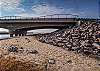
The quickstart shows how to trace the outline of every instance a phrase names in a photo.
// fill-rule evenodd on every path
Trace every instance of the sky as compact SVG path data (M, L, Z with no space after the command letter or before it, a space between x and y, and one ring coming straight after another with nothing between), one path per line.
M100 0L0 0L0 16L19 16L30 17L34 17L46 15L59 14L68 14L79 15L79 17L87 17L91 18L91 17L95 18L99 18L99 2Z

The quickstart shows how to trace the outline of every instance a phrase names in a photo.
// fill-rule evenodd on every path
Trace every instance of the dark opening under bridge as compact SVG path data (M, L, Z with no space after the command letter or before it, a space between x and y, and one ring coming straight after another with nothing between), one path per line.
M77 23L78 25L80 21L82 21L84 20L80 18L79 19L77 15L67 14L53 14L55 15L50 15L38 17L35 18L31 17L26 17L14 16L10 16L0 17L0 28L4 28L9 30L10 36L13 37L13 35L17 36L21 36L26 35L28 30L38 29L45 28L49 28L60 29L76 25ZM87 20L93 20L91 21L95 20L94 21L97 19L84 19Z

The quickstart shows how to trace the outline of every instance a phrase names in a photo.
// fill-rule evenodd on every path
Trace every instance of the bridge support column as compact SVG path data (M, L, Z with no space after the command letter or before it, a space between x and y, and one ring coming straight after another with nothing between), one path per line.
M18 36L19 32L18 34L19 30L16 30L14 31L15 37Z
M22 30L21 32L21 36L26 36L27 32L26 30Z
M27 32L27 30L14 30L16 31L12 30L9 30L10 37L19 36L26 36Z
M15 36L18 36L18 33L15 33Z
M21 36L20 32L19 35L20 36Z
M16 30L15 32L15 36L25 36L27 33L27 31L25 30Z
M13 34L10 34L10 37L13 37Z
M28 31L21 31L21 36L25 36L27 32Z
M13 30L9 30L10 37L13 37L14 35L14 31Z

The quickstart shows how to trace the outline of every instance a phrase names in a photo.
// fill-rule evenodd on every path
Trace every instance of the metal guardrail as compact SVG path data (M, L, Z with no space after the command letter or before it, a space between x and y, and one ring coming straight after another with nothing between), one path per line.
M3 21L16 20L39 20L37 21L41 20L39 21L44 20L58 20L61 19L59 20L64 19L62 20L66 19L65 20L69 19L73 19L73 20L77 21L81 20L79 21L99 21L100 23L100 19L90 18L79 18L79 16L78 15L68 14L52 14L54 15L49 15L37 17L28 17L14 16L8 16L0 17L0 20Z
M78 15L66 14L52 14L54 15L49 15L37 17L27 17L15 16L8 16L0 17L1 20L5 19L3 20L10 19L34 19L45 18L43 19L48 18L52 18L50 19L55 18L62 18L60 17L64 18L74 18L78 17ZM71 17L69 17L69 16L70 16Z

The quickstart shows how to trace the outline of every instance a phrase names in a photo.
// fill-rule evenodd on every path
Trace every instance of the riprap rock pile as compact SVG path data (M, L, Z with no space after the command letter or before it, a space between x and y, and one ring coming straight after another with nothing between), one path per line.
M99 30L100 32L100 24L98 24L94 22L86 22L82 24L79 24L81 25L75 28L69 29L65 29L56 31L49 34L43 35L39 37L39 41L47 43L58 46L63 47L63 48L68 50L73 51L87 55L93 55L100 56L100 49L95 46L94 44L97 44L95 43L96 37L96 36L98 33Z

